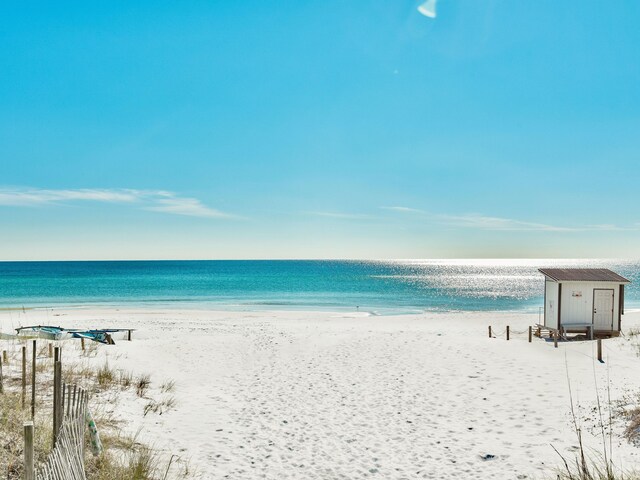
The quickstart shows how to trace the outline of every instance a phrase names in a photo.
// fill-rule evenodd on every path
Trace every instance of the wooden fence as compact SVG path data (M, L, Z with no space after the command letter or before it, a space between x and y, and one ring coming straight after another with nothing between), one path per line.
M53 448L46 460L36 468L34 464L34 451L33 440L35 436L33 421L25 422L24 427L24 434L25 446L24 452L25 480L86 480L84 465L85 431L89 426L90 435L94 454L98 454L102 449L95 425L88 410L88 394L86 390L76 385L65 385L62 381L62 374L61 349L56 346L54 358L53 397ZM34 353L33 362L32 389L35 390L35 361L36 357ZM25 356L23 347L23 398L24 400ZM35 411L35 396L32 396L32 418ZM36 347L35 340L32 345L35 353Z
M84 434L86 426L87 406L88 396L85 390L74 385L62 386L62 403L60 411L63 418L56 439L55 446L47 460L38 471L37 480L82 480L86 478L84 468ZM65 400L65 389L66 391L66 403Z
M36 378L37 342L33 339L31 361L31 420L24 423L24 480L86 480L84 468L85 431L88 431L92 453L99 456L102 452L102 447L96 426L88 408L88 391L76 385L66 385L62 383L62 349L58 347L53 348L50 342L48 346L48 357L54 357L53 382L53 411L52 420L53 426L52 451L44 462L36 467L34 447L35 431L34 423L36 408ZM24 410L27 406L27 344L20 347L22 360L21 365L16 365L21 371L21 403ZM9 356L7 350L3 350L0 359L0 394L4 393L4 376L3 367L8 364Z
M62 417L57 434L54 432L55 445L47 459L34 473L29 472L29 464L25 461L25 478L39 480L86 480L84 465L84 451L88 396L85 390L76 386L63 385L61 391L61 402L60 416ZM27 433L28 424L25 424L25 441L34 435ZM29 448L29 445L25 445L25 454Z

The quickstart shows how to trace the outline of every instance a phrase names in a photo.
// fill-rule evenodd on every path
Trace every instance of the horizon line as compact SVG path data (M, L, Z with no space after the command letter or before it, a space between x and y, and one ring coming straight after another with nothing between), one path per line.
M357 262L361 261L378 262L423 261L514 261L522 260L557 261L565 260L570 261L584 260L593 261L640 261L640 257L538 257L524 256L522 257L443 257L387 258L327 257L287 258L283 257L267 258L166 258L162 259L156 258L129 258L87 259L16 259L10 260L0 259L0 263L46 263L69 262L165 262L238 261L350 261Z

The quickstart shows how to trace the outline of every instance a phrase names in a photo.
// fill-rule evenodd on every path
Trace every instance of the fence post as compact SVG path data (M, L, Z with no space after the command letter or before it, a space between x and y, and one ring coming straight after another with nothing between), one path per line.
M49 342L48 347L48 356L51 358L53 355L53 346L51 342Z
M8 363L8 354L6 350L3 350L2 357L4 365Z
M528 331L528 342L531 343L532 341L532 326L529 326Z
M4 392L3 387L3 378L2 365L3 363L1 357L0 360L0 394L2 394Z
M597 339L597 357L599 362L603 363L602 356L602 339Z
M131 341L132 339L132 332L130 328L128 331L128 341Z
M85 339L81 337L81 348L83 352L85 349Z
M55 347L54 379L53 409L53 447L55 447L58 438L59 430L61 423L61 376L61 367L59 347Z
M32 362L31 389L31 418L33 419L35 418L36 388L36 349L37 347L36 340L33 340Z
M26 396L26 346L22 346L22 395L21 399L22 403L22 406L23 410L25 408Z
M490 326L488 326L488 330L489 338L492 338L492 327Z
M67 385L67 393L66 391L67 398L65 403L65 407L64 412L66 412L67 417L68 416L72 413L71 408L71 395L72 391L71 389L71 385ZM64 396L64 391L63 394Z
M508 326L506 326L506 340L509 341L510 337L510 327Z
M554 348L558 348L558 333L556 330L553 335L554 337Z
M34 426L33 421L24 422L24 480L35 480L34 461Z

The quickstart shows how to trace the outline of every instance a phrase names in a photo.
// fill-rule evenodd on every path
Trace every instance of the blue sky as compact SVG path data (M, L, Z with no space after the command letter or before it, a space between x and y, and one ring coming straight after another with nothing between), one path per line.
M206 1L156 2L1 2L0 15L0 259L265 258L639 257L640 245L640 2L632 0L614 2L525 0L439 0L437 19L426 18L416 11L420 2L368 0L308 2Z

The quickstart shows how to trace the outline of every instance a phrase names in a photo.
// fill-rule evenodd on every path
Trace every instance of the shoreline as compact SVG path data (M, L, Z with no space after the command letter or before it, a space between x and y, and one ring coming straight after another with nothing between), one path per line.
M472 310L458 309L428 308L417 306L394 306L390 307L359 305L329 305L307 304L293 304L274 302L231 303L176 300L168 302L159 301L139 302L135 301L129 302L124 301L104 302L84 302L80 303L66 302L58 304L27 304L19 306L0 306L0 312L88 310L119 310L126 309L146 311L150 310L185 311L250 312L263 312L280 311L305 313L312 312L362 312L377 316L416 315L441 314L462 314L466 313L475 314L489 313L538 314L538 310L541 306L526 306L516 309L494 309ZM636 306L626 307L626 311L633 312L640 311L640 303Z

